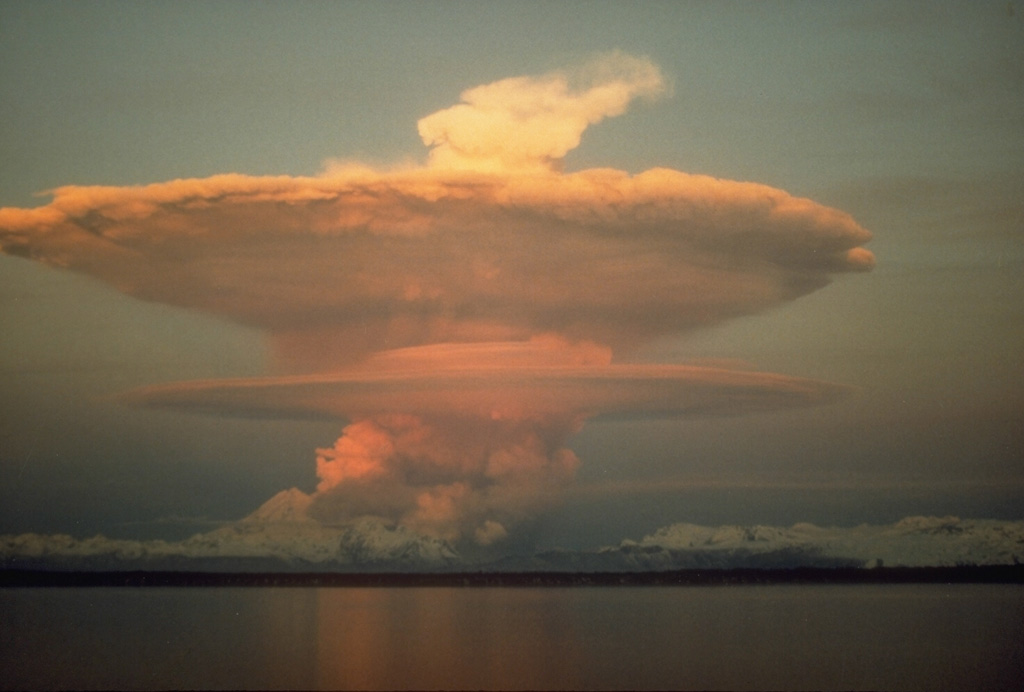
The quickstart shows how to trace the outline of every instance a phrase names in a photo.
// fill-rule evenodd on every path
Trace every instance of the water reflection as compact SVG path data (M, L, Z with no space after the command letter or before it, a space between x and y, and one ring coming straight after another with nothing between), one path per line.
M315 684L316 656L310 645L310 624L316 620L316 594L309 590L282 591L251 589L108 588L48 588L39 589L0 589L0 687L7 689L53 689L310 688Z
M666 689L961 689L965 688L1014 689L1024 674L1024 590L1017 587L952 586L852 587L771 587L732 588L490 589L320 590L317 609L317 685L323 688L388 689L402 688L605 689L661 688Z
M828 586L587 588L153 589L0 589L0 689L102 688L117 689L216 688L307 689L527 689L1017 689L1024 676L1024 586Z
M578 639L575 590L484 589L389 589L319 590L318 597L317 657L318 665L317 683L320 687L353 689L442 688L519 687L533 688L576 687L585 664L574 645Z

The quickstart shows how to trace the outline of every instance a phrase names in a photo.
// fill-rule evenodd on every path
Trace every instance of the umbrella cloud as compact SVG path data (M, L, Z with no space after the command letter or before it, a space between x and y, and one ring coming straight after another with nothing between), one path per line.
M596 415L671 416L770 409L825 401L842 391L833 385L762 373L629 363L628 357L650 341L767 309L823 287L837 274L871 269L870 234L846 214L759 184L727 181L663 169L631 174L609 168L562 173L561 158L579 144L586 127L622 113L635 98L655 98L667 90L661 71L647 59L611 52L574 71L513 78L466 90L457 105L420 119L419 133L430 150L427 165L386 170L334 162L318 177L256 177L234 174L132 187L62 186L42 208L0 208L0 247L6 252L87 274L137 298L195 309L264 330L273 344L277 378L159 385L127 396L132 401L232 414L299 417L326 416L350 421L336 444L318 452L318 486L308 512L326 522L373 514L443 538L493 542L571 479L579 460L562 444L587 419Z

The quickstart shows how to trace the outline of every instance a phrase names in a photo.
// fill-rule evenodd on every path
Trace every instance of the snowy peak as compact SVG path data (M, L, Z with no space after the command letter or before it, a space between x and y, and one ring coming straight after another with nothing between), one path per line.
M371 564L390 563L406 565L426 564L441 565L458 560L459 555L446 541L418 534L402 526L388 526L382 521L370 518L364 518L346 526L339 535L339 550L343 552L345 561L350 564Z
M846 561L851 563L898 566L935 566L1017 564L1024 559L1024 521L964 520L957 517L914 517L906 518L892 525L863 525L851 528L826 528L804 523L787 528L764 526L732 526L708 527L689 524L675 524L661 528L638 541L623 541L618 548L604 549L636 554L640 549L651 555L663 550L677 561L686 557L717 555L719 562L726 553L765 556L787 554L796 560L803 554L810 563L812 558Z
M756 525L747 527L730 525L711 527L682 523L664 527L645 537L639 543L624 540L622 545L656 546L679 550L702 548L707 549L733 549L739 547L752 547L768 545L778 546L799 544L806 539L801 533L795 529L784 529L776 527ZM811 526L804 523L803 527Z
M181 541L141 541L107 538L100 535L84 539L63 535L38 535L0 536L0 564L7 566L58 567L62 569L157 569L275 571L347 571L367 569L385 571L430 571L448 568L460 561L460 555L445 541L368 518L337 527L325 526L296 512L303 504L301 494L282 494L245 519ZM285 517L278 521L268 517Z
M274 522L292 522L309 521L308 510L312 502L312 497L298 489L293 488L279 492L268 500L255 511L241 521Z
M788 527L730 525L713 527L682 523L664 527L642 538L595 550L555 550L528 556L508 556L491 565L472 564L473 569L599 572L698 569L903 566L908 567L950 567L960 565L1012 565L1024 562L1024 521L975 520L952 517L910 517L893 524L843 528L798 524ZM65 535L0 535L0 566L21 568L96 569L166 569L240 571L455 571L472 566L447 542L374 517L365 517L335 526L324 525L307 516L310 497L295 489L278 494L247 518L180 541L110 539L102 536L80 539Z
M303 498L293 495L271 506L266 514L262 512L266 505L246 519L208 533L195 536L181 544L186 554L204 553L210 556L270 557L290 563L332 567L368 566L385 569L435 569L458 559L458 553L445 541L415 533L401 526L392 526L379 519L366 517L340 526L327 526L293 511L295 507L286 501L297 500L300 507ZM267 515L298 518L282 520L265 519Z

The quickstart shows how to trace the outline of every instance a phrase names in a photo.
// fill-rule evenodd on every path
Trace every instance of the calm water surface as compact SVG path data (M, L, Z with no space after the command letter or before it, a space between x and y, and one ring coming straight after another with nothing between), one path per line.
M781 585L756 587L279 589L263 588L90 588L0 589L0 686L7 688L200 688L459 689L515 688L568 689L1021 689L1024 684L1024 587L984 585L818 586Z

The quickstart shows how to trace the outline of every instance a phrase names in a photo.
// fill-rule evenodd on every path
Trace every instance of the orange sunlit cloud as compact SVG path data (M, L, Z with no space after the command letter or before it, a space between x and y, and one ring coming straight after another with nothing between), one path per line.
M164 385L132 393L129 401L240 415L328 417L351 421L336 444L317 453L318 487L308 513L329 522L372 513L442 537L474 536L479 543L491 543L571 479L579 460L562 444L587 419L598 415L669 416L761 410L826 401L841 391L834 385L762 373L682 366L628 364L629 355L652 340L765 310L825 286L836 274L871 269L870 234L846 214L767 186L657 169L633 175L613 168L561 173L560 161L591 124L622 113L635 98L656 98L668 88L659 68L645 59L612 52L575 71L508 79L466 90L460 103L419 120L419 133L431 150L426 166L383 170L333 162L317 177L225 175L131 187L68 186L55 189L51 203L36 209L0 209L1 250L93 276L136 298L195 309L264 330L272 340L278 377Z
M574 72L508 79L466 91L462 103L420 120L424 142L433 146L427 167L378 170L355 164L332 164L318 177L224 175L130 187L66 186L54 190L50 204L34 209L0 208L0 245L3 251L89 274L135 297L207 311L272 333L284 367L332 368L382 349L444 342L524 340L545 332L609 345L624 353L653 338L763 310L825 286L833 274L871 268L870 235L846 214L759 184L728 181L658 168L634 175L607 168L561 174L556 165L590 124L621 113L633 98L658 96L665 88L659 69L647 60L613 52Z
M284 359L314 359L321 368L355 360L381 348L467 340L520 340L545 331L629 350L652 338L763 310L825 286L835 273L871 268L872 256L860 246L871 237L845 214L761 185L723 181L661 169L633 176L610 170L522 175L452 174L425 169L402 173L354 174L327 178L252 178L230 175L199 181L177 181L138 188L60 188L51 204L36 210L0 209L0 238L4 251L90 274L137 298L204 310L275 334Z
M574 345L549 336L525 342L433 345L382 352L354 369L326 374L177 383L146 388L126 395L134 404L255 416L323 417L352 420L332 447L317 450L318 485L307 513L327 523L339 523L369 513L447 540L470 534L485 545L505 535L508 527L553 501L573 477L580 461L564 444L590 417L614 415L673 417L736 414L824 403L846 394L847 388L823 382L767 373L683 365L611 364L608 350L590 344Z
M734 414L828 401L848 391L845 387L813 380L762 372L669 364L612 364L596 358L588 362L585 354L596 350L593 346L556 348L553 341L536 347L537 340L528 342L461 344L442 344L382 352L356 368L321 374L184 382L149 387L123 395L125 400L149 405L251 416L341 419L400 411L410 414L497 420L545 420L551 417L584 418L614 414L674 417L688 415Z

